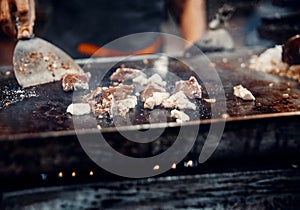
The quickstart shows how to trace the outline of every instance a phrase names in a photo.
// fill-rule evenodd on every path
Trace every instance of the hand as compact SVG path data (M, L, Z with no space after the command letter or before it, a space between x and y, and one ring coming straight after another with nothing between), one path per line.
M15 37L18 39L30 38L33 34L33 29L35 18L35 4L34 0L0 0L0 23L4 32L10 36Z

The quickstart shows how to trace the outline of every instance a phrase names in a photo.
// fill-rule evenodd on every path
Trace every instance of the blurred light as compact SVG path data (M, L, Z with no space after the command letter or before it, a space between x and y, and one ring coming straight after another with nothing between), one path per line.
M46 180L47 179L47 175L43 173L41 175L42 180Z
M159 165L155 165L153 168L153 170L159 170L160 166Z
M75 177L76 175L76 173L74 172L72 172L72 177Z
M89 175L92 176L94 175L94 172L92 171L90 171Z
M184 162L184 167L197 167L198 164L197 161L190 160L186 162Z
M173 163L172 165L172 169L176 169L176 163Z
M59 172L58 177L63 177L63 173L61 172Z

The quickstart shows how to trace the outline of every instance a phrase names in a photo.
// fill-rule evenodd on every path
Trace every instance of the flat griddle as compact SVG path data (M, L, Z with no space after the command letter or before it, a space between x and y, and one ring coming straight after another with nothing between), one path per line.
M212 63L216 68L223 85L226 97L227 111L226 121L235 121L251 119L258 119L272 117L299 115L300 107L299 95L300 89L300 84L292 80L266 73L249 70L247 66L247 62L251 55L257 53L256 51L245 50L241 52L211 54L210 59ZM60 82L56 82L24 89L19 86L12 72L12 67L1 67L0 84L0 125L0 140L17 139L21 139L25 137L44 137L71 134L74 130L72 118L66 111L68 105L72 103L73 93L67 93L62 90ZM123 59L119 58L84 60L78 61L84 66L85 70L91 72L92 76L90 90L100 85L108 86L110 83L108 77L115 69L121 65L141 69L153 68L153 63L160 57L152 56L135 57ZM195 101L197 108L196 112L187 111L192 120L188 124L199 124L201 119L202 124L220 121L224 121L224 113L211 118L210 108L211 104L203 100ZM198 58L194 57L189 59L178 59L169 58L168 68L174 73L184 79L188 79L193 73L188 66L179 60L186 60L197 65ZM149 111L143 108L140 102L136 109L129 113L133 125L141 125L149 123ZM233 86L241 84L251 90L251 91L256 98L255 102L244 101L238 98L233 95ZM111 119L101 120L102 132L108 132L115 131ZM94 129L86 125L86 121L84 116L79 116L84 124L83 129ZM203 92L203 98L209 98L204 87ZM128 126L123 129L135 129L139 127ZM109 72L107 74L103 80L103 72ZM167 122L173 122L176 120L170 118ZM97 82L101 77L102 85ZM219 87L210 85L217 90ZM218 101L213 105L218 106ZM112 70L107 71L107 67ZM147 58L147 64L144 63ZM170 126L177 126L173 124Z
M215 67L222 82L225 93L226 114L220 111L219 115L211 116L210 109L212 105L201 100L195 102L199 105L197 111L188 114L198 113L199 119L195 118L183 125L193 130L200 126L197 138L192 149L183 161L191 159L197 161L211 125L226 123L225 129L218 147L211 160L240 159L250 157L269 157L299 154L300 145L298 141L300 137L299 126L300 102L298 97L300 93L300 84L295 81L267 73L253 71L247 68L247 63L252 54L258 54L261 50L241 49L233 52L212 53L208 55L211 61L210 66ZM2 156L0 163L2 165L0 173L2 178L27 174L30 178L34 174L47 173L56 176L59 171L88 171L96 167L82 149L77 138L77 134L88 138L100 132L95 124L88 124L91 117L79 116L82 122L82 127L75 132L72 116L66 113L67 106L72 103L73 93L66 93L62 90L60 81L25 89L20 88L12 73L12 67L1 67L0 100L0 152ZM110 122L102 122L101 131L110 145L124 155L136 157L147 157L157 155L169 148L175 140L181 125L176 123L174 119L169 118L167 123L158 122L148 126L147 118L136 117L136 109L129 114L135 121L134 125L123 125L122 130L129 132L142 129L156 129L165 128L164 132L157 141L145 145L127 141ZM76 61L92 74L91 90L98 85L96 81L103 76L103 71L122 64L132 67L144 68L160 57L144 55L146 56L135 56L125 61L119 58L102 58ZM183 63L172 57L169 61L169 69L187 78L191 75L191 69L186 68L188 63L196 67L203 55L180 59ZM255 102L246 102L233 96L233 86L241 84L248 88L256 98ZM212 84L209 88L221 88ZM217 101L215 106L225 101ZM203 96L208 97L205 90ZM191 139L187 135L186 142Z

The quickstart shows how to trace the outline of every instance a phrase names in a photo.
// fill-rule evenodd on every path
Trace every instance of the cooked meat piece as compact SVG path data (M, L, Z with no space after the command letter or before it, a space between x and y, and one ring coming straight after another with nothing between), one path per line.
M201 86L199 84L197 80L194 76L192 76L189 78L190 79L185 81L183 80L177 81L175 84L175 88L174 93L181 91L183 91L186 96L191 99L197 98L201 98L202 96Z
M274 48L270 48L265 51L259 56L252 56L252 57L249 62L250 62L249 68L252 69L259 71L268 72L277 72L286 71L288 68L288 64L282 62L282 46L275 46Z
M82 115L89 114L91 111L90 105L86 103L76 103L74 104L70 104L67 109L67 113L70 113L72 115Z
M179 123L185 122L190 120L190 117L188 115L181 111L174 109L175 110L171 110L171 117L176 118L176 122Z
M116 100L121 100L127 98L127 96L131 95L133 93L134 87L133 85L124 85L120 84L120 85L116 87L112 87L114 88L114 96Z
M71 74L66 74L62 76L62 84L63 90L67 92L68 91L82 89L89 89L89 87L88 83L90 79L91 76L89 72L85 73Z
M129 100L133 100L131 96L130 95L133 91L134 87L131 85L122 85L122 84L116 87L102 87L104 88L99 87L97 88L89 94L83 97L83 101L88 103L91 105L94 115L100 117L100 118L107 114L111 115L112 117L112 104L115 103L118 111L118 113L123 114L120 116L123 116L124 111L125 115L131 108L135 107L136 103L135 103L134 107L132 104L134 104L132 101L127 101ZM123 110L127 110L128 109L126 112ZM128 105L128 107L124 106Z
M155 107L153 106L158 106L162 104L162 102L168 98L169 98L170 94L166 92L153 92L152 96L147 98L146 99L144 104L144 108L152 109Z
M235 96L240 98L246 101L254 101L255 99L255 98L249 90L245 88L242 85L238 85L238 86L233 87L234 93Z
M155 74L148 78L143 75L141 75L133 79L132 82L134 83L136 90L136 91L140 92L144 90L149 84L153 84L152 83L162 87L164 87L166 86L166 82L164 81L163 80L158 74Z
M162 106L166 108L170 108L185 109L190 109L194 110L196 109L196 105L194 103L190 102L188 98L186 96L182 91L179 91L172 95L167 99L163 101Z
M97 87L95 90L91 91L92 92L84 96L83 97L82 101L86 103L87 103L94 100L102 95L102 89L101 87Z
M158 75L157 73L153 75L148 79L147 83L149 83L147 84L154 83L162 87L165 87L166 86L166 82L164 81L163 80L160 75Z
M141 95L141 99L144 103L146 100L146 99L152 97L155 92L165 93L167 91L164 88L154 83L149 83L151 84L148 84L144 91L143 91Z
M131 80L141 75L146 76L143 72L137 69L122 67L120 67L111 75L110 80L115 80L121 82L128 80Z
M146 86L148 84L148 80L146 76L147 75L140 75L132 79L132 82L137 84L141 86Z
M114 115L118 114L117 115L124 117L130 110L130 109L134 108L137 104L137 98L138 97L129 95L127 98L121 100L117 100L113 103L112 104L112 114Z

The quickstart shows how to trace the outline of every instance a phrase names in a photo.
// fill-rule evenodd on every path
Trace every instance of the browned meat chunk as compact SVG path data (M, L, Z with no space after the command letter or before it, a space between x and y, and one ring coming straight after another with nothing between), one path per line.
M89 72L88 73L70 74L66 74L62 76L62 84L63 90L67 92L68 91L80 89L88 89L89 87L88 83L90 79L91 76Z
M154 83L149 83L151 84L148 84L144 91L143 91L141 95L141 99L144 103L146 100L146 99L152 97L155 92L165 93L167 91L164 88Z
M120 67L111 75L110 80L115 80L119 82L122 82L127 80L131 80L137 77L142 75L143 76L146 78L146 75L141 71L136 69L123 67Z
M188 98L192 99L197 98L201 98L202 96L201 86L200 86L198 82L194 76L192 76L189 78L190 79L185 81L183 80L177 81L175 84L175 88L174 93L181 91L183 91L183 92Z
M109 114L112 118L113 111L118 112L113 114L118 114L122 116L125 116L128 111L132 108L134 108L137 103L136 97L134 96L130 96L130 95L133 91L134 87L131 85L120 85L116 87L99 87L97 88L89 94L83 97L83 101L88 103L91 105L94 115L101 118L102 117L107 114ZM131 97L135 97L135 99L133 98Z

